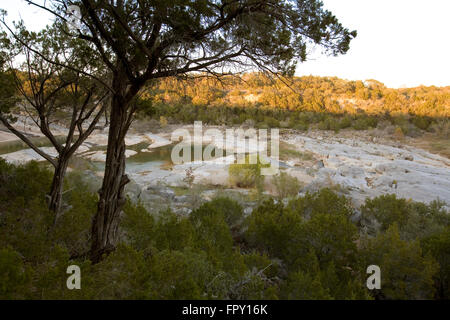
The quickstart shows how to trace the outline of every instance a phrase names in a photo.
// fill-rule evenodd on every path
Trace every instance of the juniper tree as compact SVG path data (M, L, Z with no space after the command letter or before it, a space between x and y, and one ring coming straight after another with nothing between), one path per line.
M88 42L98 50L104 64L112 73L110 88L112 94L109 132L105 172L98 205L98 212L93 220L91 258L95 263L104 254L114 249L118 235L120 213L125 202L124 189L129 180L125 172L125 138L136 110L133 100L146 83L152 80L201 72L216 76L246 70L258 69L269 72L292 75L298 62L306 59L308 46L315 45L322 47L326 53L334 55L343 54L349 49L349 45L356 32L343 27L332 13L324 9L321 0L195 0L57 0L42 2L26 0L30 3L52 12L61 19L65 19L67 10L72 5L78 6L81 14L81 23L76 36Z
M6 84L2 93L3 101L0 111L0 121L13 133L53 166L55 170L51 187L48 194L49 209L55 212L55 219L61 207L64 179L70 159L81 145L97 127L99 121L107 106L106 101L108 94L104 87L89 76L82 74L80 70L88 70L91 74L96 63L91 59L96 56L85 46L82 40L69 37L64 33L60 32L57 25L50 26L38 33L28 32L21 23L15 27L18 31L12 39L8 39L4 32L2 41L3 59L3 71L1 77ZM32 120L55 149L57 153L56 157L39 148L27 134L14 126L14 115L12 111L23 112L27 118ZM57 121L64 122L68 129L61 138L61 132L56 130L54 125ZM69 69L59 63L60 59L73 67Z

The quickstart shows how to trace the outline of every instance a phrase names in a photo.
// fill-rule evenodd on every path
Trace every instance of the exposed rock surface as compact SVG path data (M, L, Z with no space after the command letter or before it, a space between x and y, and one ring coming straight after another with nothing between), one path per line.
M438 198L450 204L450 160L414 147L387 142L382 139L365 139L347 134L340 134L327 135L323 132L312 132L303 134L290 132L281 136L281 140L293 146L297 151L312 153L313 160L304 161L293 156L284 163L279 163L282 170L299 179L304 185L303 191L332 186L338 186L359 204L366 198L388 193L394 193L401 197L420 201L429 202ZM236 155L225 154L220 158L207 161L195 161L187 163L167 166L167 161L157 160L139 162L134 158L144 154L150 155L162 147L171 144L169 132L161 134L143 133L131 133L126 137L128 163L127 172L135 185L130 192L135 193L141 189L140 199L147 202L174 203L182 203L189 200L189 196L176 196L170 187L185 186L186 169L192 168L196 183L208 185L210 189L215 190L214 186L228 186L228 166L235 161ZM106 157L105 148L108 136L107 130L94 132L77 152L77 156L96 162L104 162ZM30 148L18 151L0 155L3 158L12 163L22 163L32 160L44 160ZM251 139L238 139L236 145L228 146L217 142L216 146L230 150L234 153L260 150L266 146L261 146ZM21 119L17 124L31 133L40 135L31 124ZM52 156L57 155L55 150L49 146L41 148ZM2 134L1 139L9 142L12 138L10 134ZM150 146L138 149L131 147L145 142ZM213 193L206 193L204 198L211 198ZM56 128L64 134L64 128ZM96 173L101 177L101 169ZM272 164L277 160L271 159ZM241 146L248 145L247 149Z

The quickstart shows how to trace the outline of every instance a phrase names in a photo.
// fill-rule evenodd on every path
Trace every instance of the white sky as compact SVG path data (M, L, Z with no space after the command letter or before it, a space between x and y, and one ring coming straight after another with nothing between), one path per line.
M446 86L450 85L450 0L323 0L324 6L335 14L346 28L358 30L358 37L352 41L350 50L346 55L337 57L327 57L320 54L320 50L312 54L307 62L299 65L296 75L308 75L335 76L346 79L357 80L376 79L391 87L409 87L421 85L427 85ZM21 0L0 0L0 8L8 10L8 18L17 20L20 16L31 29L38 30L48 23L52 16L40 9L28 6Z
M409 87L421 85L427 85L446 86L450 85L450 0L323 0L325 7L335 14L342 24L350 29L358 31L358 36L351 43L350 49L345 56L329 57L319 56L298 66L296 75L308 75L337 76L344 79L359 80L373 79L381 81L390 87Z

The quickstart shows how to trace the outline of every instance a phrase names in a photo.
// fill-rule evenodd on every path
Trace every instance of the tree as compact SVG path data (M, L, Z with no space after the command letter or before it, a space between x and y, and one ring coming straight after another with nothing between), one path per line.
M145 84L150 80L202 72L214 76L218 76L238 70L256 68L271 72L293 74L298 60L305 61L307 44L314 43L323 46L329 54L344 54L349 48L349 43L356 33L343 27L329 11L323 9L322 1L262 0L221 1L217 0L206 1L165 0L149 1L125 0L114 1L100 0L52 0L46 8L35 1L27 0L27 2L50 11L62 18L68 5L78 5L82 15L81 26L76 36L89 42L96 47L104 63L112 72L111 88L112 94L110 124L105 173L98 206L98 211L93 223L91 257L94 262L100 260L102 255L114 249L117 239L120 214L125 201L123 189L129 180L125 172L125 138L136 109L132 102Z
M9 82L8 86L4 87L3 97L15 103L4 103L0 111L0 121L13 133L51 164L55 168L52 184L49 193L49 207L56 215L61 207L64 178L70 159L79 147L97 127L99 121L107 106L106 101L107 93L104 87L91 78L78 71L70 70L58 64L60 57L64 56L65 61L73 67L80 70L88 68L93 71L95 55L85 46L83 41L76 39L72 39L65 34L60 32L58 25L50 26L38 33L29 32L20 24L16 26L20 32L12 40L4 39L2 49L10 51L6 58L9 63L9 69L2 73L3 82ZM24 112L36 125L56 150L58 156L54 157L40 149L27 135L16 128L13 124L12 109L17 105L21 105L20 111ZM58 121L63 122L69 127L63 144L54 131L53 124ZM19 61L22 55L25 61L16 67L16 61ZM57 116L64 113L64 117Z
M425 252L429 252L436 260L440 266L439 271L435 277L435 285L436 289L435 294L435 298L444 300L450 298L450 227L447 226L445 230L439 233L434 234L427 238L422 241L422 246Z
M365 265L378 265L381 269L382 274L381 283L381 289L375 292L375 297L383 299L431 299L434 293L433 286L433 277L437 275L439 266L432 256L423 254L422 250L418 241L413 241L409 242L401 240L397 223L395 223L384 233L380 234L375 238L362 240L362 253L365 261Z

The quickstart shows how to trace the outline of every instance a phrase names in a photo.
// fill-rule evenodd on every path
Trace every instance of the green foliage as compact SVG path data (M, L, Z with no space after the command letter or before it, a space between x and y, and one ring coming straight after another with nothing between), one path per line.
M214 264L222 267L228 258L233 252L233 241L231 232L229 227L225 220L225 216L222 209L211 203L205 203L196 210L191 213L190 218L195 231L195 237L196 245L207 253L209 258L214 259Z
M292 299L305 299L309 297L324 299L352 297L362 299L368 298L360 277L357 281L351 270L359 270L359 264L356 243L358 236L358 231L356 227L349 219L352 212L347 199L338 196L328 189L324 189L320 192L294 200L285 208L281 203L276 204L271 200L265 202L253 211L247 221L248 227L246 235L249 245L267 252L274 258L278 258L282 260L290 275L281 291L282 297ZM306 289L296 288L297 284L301 284L312 291L310 297L307 293Z
M322 267L332 262L339 267L347 265L353 265L356 258L356 246L355 242L358 237L356 225L352 224L347 216L328 213L321 213L312 216L303 226L300 233L295 236L294 241L298 244L293 253L301 254L313 250L319 261ZM296 256L295 264L303 264Z
M214 273L214 269L210 263L208 263L206 255L202 252L197 252L190 249L186 249L182 251L162 251L153 257L151 261L151 269L150 278L154 286L153 298L160 299L202 299L207 297L204 296L208 283L213 280Z
M380 231L384 232L395 223L399 226L401 237L408 240L423 238L440 231L444 228L450 225L450 218L447 212L443 207L444 203L438 201L434 201L427 205L427 204L410 201L403 199L397 199L395 194L390 195L384 195L371 199L366 199L365 203L361 208L361 212L362 216L361 223L368 233L373 235Z
M336 132L338 132L340 129L340 124L339 120L333 117L326 117L325 120L321 121L318 125L318 129L323 130L332 130Z
M286 209L281 203L275 204L271 199L265 202L253 211L247 222L248 228L246 235L250 245L263 249L273 256L281 258L292 267L302 265L305 261L302 257L312 251L324 265L333 260L340 265L352 262L355 258L356 247L354 243L357 237L357 229L351 222L349 218L351 213L346 199L338 196L329 190L325 189L315 194L308 194L304 197L292 201ZM333 210L329 210L330 203L334 203Z
M23 263L22 259L18 253L10 248L6 248L4 249L0 249L0 299L19 299L28 298L27 294L31 281L32 273L31 268Z
M390 195L382 195L376 198L372 199L366 199L364 206L362 206L361 211L363 219L369 219L375 218L381 225L381 230L386 231L395 221L399 225L405 225L408 218L408 205L406 199L398 199L394 193Z
M352 127L356 130L366 130L369 128L373 128L377 126L377 119L372 117L359 117L352 123Z
M147 212L143 206L139 204L134 206L128 201L124 208L124 217L122 221L122 227L125 231L127 240L130 245L138 250L143 250L152 246L155 235L155 220L153 216Z
M363 251L365 255L365 265L379 265L382 271L381 284L381 289L376 294L379 298L394 299L429 299L433 298L433 278L438 271L439 266L433 258L429 255L424 255L418 241L414 241L408 242L400 239L398 227L395 222L384 234L379 234L376 238L367 240L363 245Z
M85 294L92 294L91 299L150 299L152 292L152 284L149 280L150 274L149 265L142 252L138 251L127 245L121 244L116 250L100 263L87 270L83 269L83 281L81 293Z
M440 299L450 299L450 227L447 226L443 231L434 234L430 236L422 241L422 247L424 248L424 252L430 254L438 262L440 266L439 271L435 276L435 298Z
M285 198L292 197L297 195L300 189L301 185L300 181L297 178L290 175L285 172L281 172L273 177L272 181L275 187L277 197L281 200Z
M16 95L17 93L17 89L15 85L15 80L13 75L12 70L8 70L7 62L11 53L11 43L7 36L6 32L0 32L0 116L7 114L17 101Z
M244 164L238 163L229 165L229 178L232 185L243 188L255 187L258 183L262 183L264 176L261 175L261 168L265 167L269 167L269 164L262 164L259 158L259 156L255 157L255 161L252 160L253 156L246 155Z
M298 232L303 220L300 215L284 208L283 203L276 203L271 199L265 201L253 211L246 221L248 228L246 234L246 238L250 245L261 250L268 252L271 256L283 259L289 258L289 247L285 245L291 241Z
M322 286L321 280L319 274L313 275L299 271L291 274L286 281L285 286L283 289L283 294L285 295L283 298L291 300L328 300L332 298L327 289Z
M191 247L195 246L195 231L193 226L191 220L178 216L169 210L167 210L161 213L157 224L156 225L154 239L156 247L160 250L180 250L186 247Z
M432 124L432 120L430 118L421 116L416 116L412 118L412 123L418 128L422 130L428 130L429 126Z
M353 209L350 200L344 196L340 196L328 188L324 188L315 193L307 192L305 196L293 200L289 202L288 207L292 210L307 218L319 214L342 215L349 218L353 213Z
M93 216L97 209L97 194L91 192L87 184L80 176L70 173L65 181L67 191L63 195L63 201L70 204L62 210L55 222L52 237L56 243L63 245L67 248L69 252L75 256L85 254L89 249L89 244L91 223Z
M0 196L1 204L10 199L18 197L22 198L24 202L35 197L43 196L50 188L52 175L50 171L41 169L38 163L33 161L29 162L25 165L15 166L7 163L4 159L0 159ZM33 180L29 178L33 176Z
M33 163L23 166L12 166L0 161L0 174L2 193L0 217L0 298L5 299L288 299L371 299L371 295L377 299L448 299L450 270L449 217L441 201L425 204L387 196L367 200L363 208L363 219L360 230L351 220L354 210L349 200L327 188L292 200L287 205L270 199L262 202L245 220L241 205L231 199L220 197L205 203L187 217L182 217L169 210L156 214L130 202L126 203L120 234L120 243L116 250L99 263L94 265L83 257L89 247L90 220L96 208L96 195L91 193L78 175L69 175L64 196L66 205L56 220L46 208L43 187L52 179L47 170ZM374 293L366 289L366 267L371 264L380 265L382 273L382 289ZM80 266L82 274L82 290L67 290L67 267L74 264ZM377 232L367 237L364 221L379 219ZM30 174L40 178L27 185ZM16 191L30 196L25 198Z
M223 197L218 197L209 202L210 206L214 207L214 210L222 215L223 215L225 221L230 228L236 227L242 222L243 216L243 209L241 205L235 201L229 198Z

